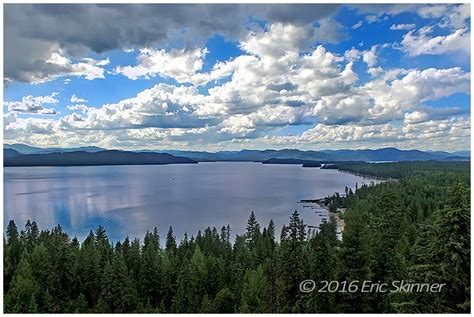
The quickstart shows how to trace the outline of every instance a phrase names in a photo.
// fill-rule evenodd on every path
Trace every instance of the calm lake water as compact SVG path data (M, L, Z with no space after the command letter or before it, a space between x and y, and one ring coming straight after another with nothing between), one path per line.
M170 224L179 239L186 232L190 235L209 226L219 229L229 223L233 235L243 233L250 212L254 210L261 226L266 226L272 218L277 226L278 237L282 225L288 222L290 214L297 208L307 224L318 225L321 220L315 210L298 203L300 199L320 198L337 191L343 193L345 186L354 188L356 183L370 183L368 179L334 170L322 170L318 168L305 168L295 165L265 165L260 163L238 162L217 162L188 165L67 167L24 167L4 168L4 228L12 218L21 230L27 219L35 220L41 228L50 228L59 224L70 234L82 239L99 225L104 225L110 238L114 240L123 240L125 236L142 238L147 229L151 230L156 226L164 239Z

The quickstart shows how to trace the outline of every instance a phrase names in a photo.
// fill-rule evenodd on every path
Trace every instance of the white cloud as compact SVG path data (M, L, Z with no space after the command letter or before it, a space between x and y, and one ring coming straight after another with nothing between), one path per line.
M453 4L452 5L446 4L426 5L418 9L417 12L422 18L429 19L441 19L441 21L438 25L444 28L450 28L454 29L467 28L468 26L467 22L470 17L470 4Z
M317 42L322 43L327 43L336 44L345 39L347 39L347 34L343 31L344 27L338 22L334 19L324 19L319 21L319 27L315 27L315 33L314 35Z
M86 112L90 109L92 109L93 108L82 104L76 104L72 105L66 106L67 110L72 111Z
M349 50L345 51L344 56L344 57L347 61L354 62L360 60L360 57L366 63L369 68L374 67L377 63L377 53L380 47L384 47L381 45L374 45L368 50L362 51L357 49L353 47Z
M369 67L373 67L376 65L377 61L377 50L378 46L376 45L375 45L370 48L372 49L363 52L363 60L368 66Z
M418 9L417 11L420 16L424 18L439 18L445 15L448 11L448 6L443 4L439 4L441 5L430 5L424 6Z
M131 79L148 78L158 75L174 78L180 83L192 83L198 85L202 85L210 81L215 81L232 75L239 63L246 63L258 57L272 63L271 59L276 59L307 51L313 43L318 41L333 42L344 35L339 34L339 30L342 26L335 20L321 20L318 27L307 26L299 26L281 23L275 23L270 25L267 30L263 30L251 32L241 41L240 46L248 55L241 55L232 61L216 63L210 73L199 73L203 65L205 56L208 52L206 48L197 48L190 50L178 50L174 49L169 51L148 49L141 49L136 66L118 66L114 71Z
M314 40L314 28L309 26L303 27L287 24L278 23L276 24L272 24L267 31L257 32L251 32L241 44L241 48L248 53L251 54L262 57L278 57L283 56L289 53L293 53L305 50L311 45Z
M448 69L434 69L402 71L403 77L396 76L392 81L384 77L373 80L360 88L367 93L375 100L374 106L370 111L370 115L374 118L388 120L402 119L405 112L410 109L416 109L428 101L435 100L457 93L464 93L469 94L470 88L470 74L456 67Z
M420 123L414 123L406 122L400 125L390 124L381 124L369 126L341 125L333 125L317 124L312 128L297 136L267 136L261 139L265 147L284 147L290 144L304 149L325 148L369 148L396 147L404 149L436 150L452 151L469 148L470 144L470 117L454 117L449 119L431 120Z
M33 114L56 115L56 110L52 108L44 108L43 105L46 104L55 104L59 102L59 100L55 98L59 93L52 93L51 95L45 96L40 96L34 97L30 95L23 97L21 101L12 101L4 102L4 105L8 107L8 112L18 113Z
M392 24L390 28L390 30L410 30L416 27L416 25L414 24Z
M118 66L115 70L117 73L122 74L128 78L134 80L144 77L145 78L155 77L157 75L173 78L180 82L189 82L192 76L202 69L204 57L208 52L207 48L184 49L183 50L173 49L167 52L164 49L160 50L148 49L141 49L138 57L136 66Z
M378 16L374 15L367 15L365 18L366 21L370 24L371 24L378 21Z
M344 93L340 92L323 97L315 104L314 111L319 121L326 124L333 125L343 124L362 125L384 124L396 120L402 120L407 112L421 110L430 112L432 117L441 118L461 114L453 109L446 109L442 112L433 111L424 107L424 103L442 98L457 93L464 93L469 94L470 80L470 73L466 73L459 68L444 69L410 70L393 70L385 72L380 67L371 71L378 76L361 86L354 86L348 91Z
M456 147L465 143L466 131L466 113L455 107L444 107L442 111L429 108L425 103L458 93L470 94L470 74L457 67L445 69L385 69L377 66L377 54L385 45L378 44L364 51L353 48L345 52L344 57L330 52L324 46L310 47L314 32L304 26L289 26L285 24L274 24L264 31L250 34L243 38L241 45L245 53L233 59L215 64L209 72L201 72L205 49L181 51L167 51L150 50L141 52L137 66L129 66L127 76L132 78L160 75L175 78L183 85L159 84L139 93L135 96L115 103L92 108L79 104L66 107L71 113L61 118L23 118L12 111L4 115L5 140L43 145L83 145L91 143L106 147L133 147L137 145L173 148L192 148L205 149L249 142L253 145L306 146L325 144L343 145L398 144L405 146L421 141L415 130L417 124L424 124L436 139L429 142L457 138ZM275 131L288 125L313 125L311 129L299 135L280 137L273 137ZM372 77L360 85L352 62L365 61ZM217 83L203 94L199 86L212 81ZM56 56L54 62L58 64L69 64L60 56ZM71 102L82 102L81 98L71 95ZM416 34L430 34L427 28Z
M420 107L419 109L412 112L405 113L404 122L407 124L413 124L420 123L432 120L443 120L461 115L465 115L468 111L467 109L463 109L458 107L446 107L440 108L424 107Z
M383 72L383 68L379 67L372 67L367 70L368 73L371 74L372 77L376 77L382 74Z
M363 24L363 20L359 20L359 21L350 27L354 30L360 28Z
M223 121L221 132L237 135L245 135L248 133L254 132L257 128L266 127L283 126L287 125L304 124L312 123L314 119L314 115L308 107L295 107L278 105L280 106L265 106L252 113L244 115L241 114L233 115Z
M90 58L86 58L78 62L73 62L68 58L62 55L61 51L59 49L57 52L53 52L48 60L45 61L45 66L49 70L46 72L33 72L29 73L25 72L25 77L26 75L31 83L42 83L56 79L65 76L73 76L82 77L88 80L92 80L101 78L105 78L103 66L107 64L104 60L95 60Z
M426 121L428 119L428 115L426 112L422 111L412 111L414 112L406 113L404 118L404 122L410 124L418 123Z
M88 101L88 100L81 98L80 98L73 94L70 99L71 102L74 103L87 103Z
M359 60L363 53L363 52L353 47L351 49L346 51L344 55L345 59L351 62L354 62Z
M402 50L410 56L427 55L438 55L457 51L464 52L468 54L470 53L470 30L465 28L456 30L455 32L445 36L428 36L432 31L431 29L423 28L418 31L409 31L403 38L402 43Z

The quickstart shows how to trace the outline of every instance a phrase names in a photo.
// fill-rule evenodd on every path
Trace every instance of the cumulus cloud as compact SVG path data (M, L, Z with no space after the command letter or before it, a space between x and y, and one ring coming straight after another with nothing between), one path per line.
M470 73L466 73L461 69L457 67L448 69L438 69L432 68L424 70L400 70L398 74L390 74L394 78L381 77L367 83L361 87L363 91L370 95L375 102L373 107L370 111L371 116L380 120L389 120L402 119L405 112L409 109L415 109L421 106L426 102L432 100L436 100L457 93L464 93L469 94L470 86Z
M72 111L86 112L90 109L92 109L92 107L87 106L83 104L76 104L72 105L66 106L67 110Z
M360 28L363 24L363 20L359 20L359 21L350 27L354 30Z
M375 15L367 15L365 19L365 21L366 21L370 24L371 24L378 21L378 17Z
M437 4L435 5L425 5L417 9L417 12L420 17L427 19L433 19L438 20L437 26L450 32L449 34L442 33L438 36L433 35L434 29L433 25L425 26L417 30L412 30L406 34L401 42L401 49L410 56L429 55L438 55L455 52L462 52L470 55L470 40L471 34L470 27L468 22L470 17L470 4Z
M468 109L465 109L458 107L432 108L433 107L420 107L419 109L412 112L405 113L404 120L405 124L413 124L420 123L432 120L443 120L462 115L469 113Z
M432 32L432 28L423 28L417 31L413 30L405 35L401 43L403 51L407 53L409 56L428 55L437 55L459 51L469 54L470 52L470 30L466 28L457 30L452 33L445 36L441 35L437 36L432 36L428 35Z
M345 59L351 62L355 62L355 61L359 60L363 53L363 52L353 47L351 49L346 51L344 54Z
M422 18L429 19L441 19L439 26L445 28L450 28L454 29L465 28L467 27L467 21L470 17L470 4L466 3L467 4L444 4L426 5L419 8L417 12Z
M398 69L387 71L379 68L379 76L361 86L357 85L350 63L340 70L336 57L320 46L313 51L302 56L289 54L291 58L289 65L270 57L271 64L265 69L266 58L251 57L250 61L236 62L230 81L210 89L208 95L201 94L196 87L159 84L138 94L134 97L96 108L78 105L67 108L83 114L74 113L58 120L37 120L33 118L9 118L5 131L6 139L47 145L55 142L83 144L91 141L106 147L119 146L124 147L133 146L134 142L180 147L200 144L207 147L237 140L253 140L254 144L272 145L285 144L307 145L328 142L336 144L367 144L375 142L414 142L414 125L426 122L443 122L442 128L450 123L449 118L467 115L461 108L432 109L423 104L428 101L435 100L456 93L469 93L469 74L458 68L444 69L408 70ZM298 136L275 138L268 137L267 132L289 125L315 125L311 129ZM466 127L464 122L454 132L464 135ZM403 120L405 128L392 124L392 120ZM439 135L446 139L450 130L445 128ZM297 65L298 69L289 70L291 65Z
M26 69L22 71L18 78L13 78L19 81L24 81L34 83L41 83L53 80L59 77L66 76L76 76L85 78L87 80L93 80L99 78L105 78L104 73L104 60L84 59L75 63L68 58L62 55L62 51L59 49L50 53L52 54L45 60L36 62L33 68ZM33 50L36 48L29 48ZM65 82L66 84L70 82Z
M83 98L80 98L73 94L70 99L71 102L74 103L86 103L89 101Z
M385 47L385 45L381 45L377 44L379 45L374 45L368 50L362 51L353 47L349 50L348 50L344 53L344 57L347 61L354 62L359 60L362 58L363 62L365 62L369 68L370 68L374 67L377 63L378 58L377 54L381 47Z
M390 30L410 30L416 27L416 25L414 24L392 24L390 28Z
M262 143L269 147L283 147L288 144L292 144L296 145L300 148L314 149L314 147L321 148L352 148L397 147L407 149L412 149L431 150L435 149L447 151L452 151L470 147L470 118L469 117L453 117L448 119L434 120L430 120L420 123L411 123L407 122L401 125L385 124L366 126L342 125L333 125L317 124L312 128L297 136L266 136L261 139Z
M167 52L163 49L159 50L149 49L141 49L138 57L136 66L118 66L115 70L117 73L122 74L128 78L134 80L142 77L149 78L158 75L173 78L180 82L189 82L192 76L202 69L205 56L209 51L205 48L195 48L197 49L181 50L173 49Z
M289 53L302 51L308 48L314 41L314 28L309 26L305 27L300 27L293 25L277 23L271 25L268 31L256 32L251 32L241 44L242 49L251 54L262 57L278 57L283 56Z
M255 146L272 147L294 145L302 148L326 145L330 147L376 144L406 147L420 142L422 136L435 138L429 141L438 144L451 140L454 146L463 146L469 137L469 111L464 107L429 108L430 102L459 93L470 94L470 73L458 67L418 69L382 68L378 62L379 51L387 45L378 44L364 50L355 48L346 51L343 56L330 51L320 42L325 42L320 33L324 23L334 23L332 19L325 17L313 24L280 21L238 36L242 54L234 58L216 63L205 71L203 67L207 49L201 45L191 45L184 49L136 49L139 53L135 65L116 67L115 72L132 79L158 76L172 78L179 84L157 84L131 97L118 102L90 107L84 105L85 99L72 95L70 100L74 105L67 106L68 114L60 118L42 117L24 117L19 113L41 113L46 100L30 96L29 104L39 103L42 108L12 106L4 116L4 140L46 146L72 146L94 144L105 147L133 148L139 145L145 147L210 149L233 145L237 147L247 142ZM110 63L108 59L97 60L69 58L64 48L58 48L45 59L49 64L68 67L82 63L102 69ZM293 125L312 127L299 135L275 136L275 131ZM372 78L360 80L353 67L355 62L364 62ZM433 28L408 31L419 38L432 36ZM34 78L52 78L49 72ZM130 42L124 48L135 46ZM204 88L210 82L215 83Z
M355 4L351 6L356 9L360 13L378 17L387 16L395 16L401 13L408 12L414 12L421 6L417 4L374 4ZM375 19L373 16L369 19Z
M56 114L56 110L52 108L46 108L42 105L47 104L55 104L59 102L59 100L55 98L59 93L54 93L47 96L40 96L34 97L31 95L23 97L21 101L10 101L4 102L4 105L8 107L8 111L11 112L16 113L33 114L54 115Z
M363 60L367 65L368 67L372 67L376 65L377 61L377 50L378 46L375 45L370 48L372 49L363 52Z
M340 23L334 19L323 19L318 22L319 26L315 30L315 39L321 43L327 43L336 44L339 42L348 38L348 35L342 30L344 29L341 23Z
M34 82L50 80L62 76L93 71L96 75L101 74L97 69L92 69L86 65L62 67L46 62L61 49L64 57L78 59L82 58L91 52L101 54L108 51L148 47L165 44L173 37L177 37L177 30L183 30L183 40L186 46L200 46L205 39L215 34L219 34L231 39L238 40L247 33L245 23L251 16L265 21L298 24L308 24L334 15L338 9L339 5L310 4L135 4L7 4L4 9L5 64L5 77L11 80L25 82Z

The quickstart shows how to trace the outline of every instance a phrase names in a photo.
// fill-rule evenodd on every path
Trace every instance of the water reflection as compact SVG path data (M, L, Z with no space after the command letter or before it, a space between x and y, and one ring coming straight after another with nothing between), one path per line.
M81 239L100 224L106 227L109 237L114 240L123 239L126 235L142 238L145 231L156 226L163 237L171 224L179 239L185 232L192 234L209 226L221 227L230 223L233 234L244 232L248 214L254 210L261 225L266 225L273 218L278 230L286 223L291 212L297 207L306 222L318 226L321 216L297 203L300 199L319 198L338 191L343 192L345 186L354 188L356 183L369 182L359 176L342 173L335 170L323 170L292 165L263 165L259 163L236 163L218 162L193 165L146 166L54 167L4 168L4 226L13 218L21 228L28 219L37 221L41 228L49 228L59 223L67 232Z

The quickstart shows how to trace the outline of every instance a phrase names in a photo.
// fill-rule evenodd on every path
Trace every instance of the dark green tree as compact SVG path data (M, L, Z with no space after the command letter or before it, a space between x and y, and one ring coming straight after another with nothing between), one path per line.
M122 313L134 311L137 304L137 295L132 285L132 282L128 274L125 262L121 254L115 254L112 259L112 261L106 264L101 282L103 286L99 299L98 306L98 310L102 312Z
M268 286L265 272L263 266L259 266L256 270L249 270L245 275L243 284L240 312L245 313L264 313L268 312Z
M12 281L10 289L6 295L5 300L5 311L9 313L21 313L36 312L37 307L36 302L36 295L38 291L38 287L34 280L29 262L26 253L21 259Z

